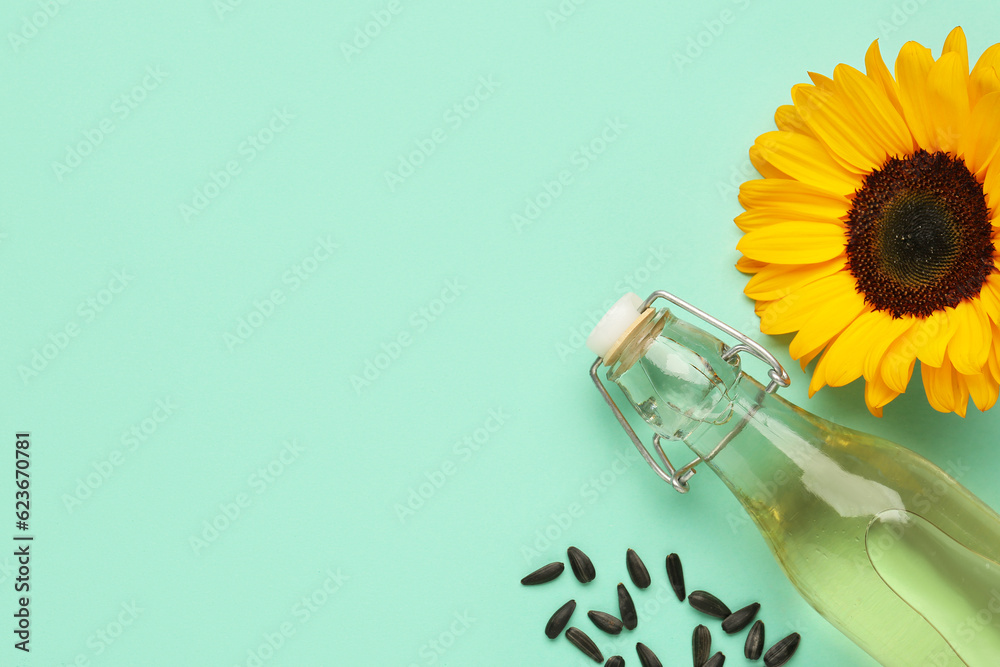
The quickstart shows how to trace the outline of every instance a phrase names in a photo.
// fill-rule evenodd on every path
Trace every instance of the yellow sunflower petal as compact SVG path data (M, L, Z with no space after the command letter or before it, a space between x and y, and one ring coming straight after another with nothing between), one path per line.
M940 412L951 412L956 410L959 396L956 385L955 374L946 357L940 368L921 363L921 374L925 391L928 401L933 408Z
M981 98L987 94L1000 91L1000 75L998 71L1000 67L1000 44L995 44L986 49L973 68L970 74L969 91L971 104L975 104Z
M994 381L1000 382L1000 349L996 344L991 347L987 365L987 370ZM992 328L992 334L995 341L1000 340L1000 330L995 324Z
M986 170L1000 145L1000 92L993 92L982 97L971 112L967 131L960 140L959 152L970 171L981 178L985 175Z
M948 307L940 311L936 311L926 318L918 322L917 326L910 332L912 341L917 348L917 357L922 363L935 367L940 367L944 362L948 345L954 335L960 321L955 315L955 308Z
M834 77L837 94L849 104L853 121L864 125L871 140L877 144L883 157L888 156L902 156L910 153L915 149L914 139L902 117L876 83L857 70L847 65L841 64L834 69Z
M886 155L866 134L851 109L832 91L805 84L800 84L793 87L792 96L796 109L817 138L827 147L829 153L844 169L859 174L867 174L884 162Z
M903 118L903 109L899 97L899 90L897 82L890 73L881 56L877 39L870 46L865 56L866 74L879 88L895 109L899 116Z
M883 356L879 371L882 379L889 388L899 393L905 392L913 371L916 361L916 349L905 336L896 339L887 349Z
M813 72L808 72L809 78L813 81L814 85L820 88L833 91L834 86L834 81L824 75Z
M984 193L986 194L987 204L992 213L992 218L994 227L1000 226L1000 160L993 160L988 167L983 184Z
M844 269L846 265L846 256L841 255L831 260L815 264L795 265L769 264L750 279L744 289L744 293L749 297L760 300L775 300L783 297L802 286Z
M988 372L963 377L975 405L981 411L989 410L995 404L1000 393L1000 383L991 376Z
M776 131L763 134L758 137L754 146L759 150L761 157L781 172L793 178L836 194L847 196L855 192L861 184L860 177L845 170L829 155L823 145L818 140L802 135L789 132Z
M965 375L974 375L980 373L987 362L989 347L993 344L990 321L979 304L978 299L961 301L954 309L954 317L958 321L954 335L948 345L948 355L956 371Z
M835 321L837 316L826 312L833 310L850 310L855 308L854 315L858 313L863 305L863 298L854 290L854 279L848 272L839 272L805 285L786 296L769 304L762 314L761 329L766 334L778 334L801 330L812 320ZM840 331L842 328L835 331L830 331L826 337L827 340ZM823 341L818 341L808 348L812 349Z
M819 346L815 349L803 355L799 360L800 368L804 371L810 362L818 356L827 346L827 343ZM810 396L814 393L813 391Z
M882 408L897 397L899 393L892 391L880 378L876 377L867 382L865 388L865 401L867 406L874 416L878 417L882 417Z
M738 259L735 266L740 272L747 274L754 274L765 268L769 264L751 259L744 256Z
M900 51L895 64L896 77L899 83L899 93L904 117L911 132L921 147L933 151L934 134L927 88L927 78L934 63L930 50L915 42L906 42Z
M864 362L870 349L877 339L876 335L884 320L889 319L886 315L866 307L830 345L814 372L814 377L821 374L819 365L823 365L823 382L831 386L843 386L862 376L864 369Z
M745 209L779 207L793 209L811 216L819 216L831 220L845 219L851 205L847 198L799 181L787 179L755 179L743 183L740 188L739 201Z
M756 146L752 146L749 150L749 157L752 164L757 171L764 177L768 179L789 179L790 177L768 162L763 155L761 150Z
M839 295L832 301L817 309L813 316L807 319L789 345L789 354L794 359L798 359L839 334L860 315L866 306L863 297L855 292L848 292Z
M821 223L843 226L842 222L836 218L832 219L827 216L816 214L807 214L793 208L776 206L765 208L756 208L746 211L735 218L734 222L742 231L747 232L779 223L788 222ZM781 179L786 182L795 182L785 179Z
M838 224L809 222L783 222L748 231L737 244L737 248L747 256L763 262L786 264L818 263L831 259L843 253L846 243L846 232L844 227Z
M967 42L966 37L962 28L959 25L950 32L946 39L941 54L954 53L959 56L964 71L968 74L969 68Z
M801 117L793 105L780 105L776 111L774 120L776 125L779 130L799 133L815 138L815 136Z
M953 380L956 395L954 412L965 419L970 393L969 388L962 375L955 372L953 374Z
M886 314L876 325L872 333L872 339L871 346L864 360L863 374L867 381L877 381L882 382L879 371L879 367L888 347L901 337L907 335L917 322L912 317L892 318Z
M927 150L940 150L954 154L958 152L961 138L968 133L970 112L968 92L968 74L967 65L963 66L961 58L958 54L951 52L942 55L931 67L927 80L927 99L930 103L931 138L934 143Z
M993 273L988 276L984 285L980 293L980 306L993 323L1000 323L1000 273Z

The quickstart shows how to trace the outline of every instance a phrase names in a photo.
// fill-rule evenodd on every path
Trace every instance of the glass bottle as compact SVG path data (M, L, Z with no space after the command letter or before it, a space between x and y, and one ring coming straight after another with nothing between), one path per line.
M587 342L597 356L590 375L641 454L660 476L684 493L698 464L704 463L722 479L754 521L784 572L805 599L823 616L878 661L891 667L1000 666L1000 516L934 464L895 443L837 425L797 408L773 392L789 378L775 358L749 338L668 293L656 291L644 301L634 294L626 295L602 318ZM601 366L655 433L653 444L662 468L626 421L598 376ZM662 309L649 307L659 297L676 304L741 341L733 347ZM741 371L739 352L748 352L773 365L767 388ZM683 441L697 456L690 464L676 470L662 449L660 438Z

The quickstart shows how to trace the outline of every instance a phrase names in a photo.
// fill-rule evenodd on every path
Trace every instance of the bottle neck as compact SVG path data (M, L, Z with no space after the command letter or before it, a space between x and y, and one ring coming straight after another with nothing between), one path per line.
M887 508L904 506L900 493L873 474L865 457L891 460L900 447L890 444L876 445L876 440L832 423L807 412L776 395L765 393L763 385L742 373L739 380L730 390L731 419L725 424L702 423L682 439L724 482L761 524L788 521L776 508L790 509L789 503L796 505L804 499L823 507L826 514L846 519L871 517Z
M751 377L742 372L737 381L727 392L729 418L723 423L701 422L680 439L712 469L743 502L767 504L773 502L774 488L786 484L793 473L788 469L793 459L766 437L761 437L762 425L772 428L778 423L771 413L772 407L780 407L781 400L765 391L763 386Z

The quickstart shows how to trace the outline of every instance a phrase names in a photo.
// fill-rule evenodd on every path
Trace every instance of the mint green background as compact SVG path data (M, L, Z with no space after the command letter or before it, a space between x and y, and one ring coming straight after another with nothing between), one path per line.
M1000 35L997 15L972 2L839 2L580 3L565 21L549 23L559 2L407 2L357 55L342 50L387 2L244 2L221 14L210 1L49 3L53 17L21 44L9 41L44 4L17 0L1 9L0 281L3 465L11 471L15 431L32 432L32 653L23 657L5 632L0 665L244 665L284 625L287 635L265 665L583 665L588 661L563 639L551 643L541 632L549 613L571 596L581 603L573 622L590 631L587 608L613 609L627 547L638 549L654 575L654 588L634 594L646 617L619 650L635 665L634 640L647 642L669 664L687 664L691 628L705 618L659 593L666 553L682 554L690 588L709 588L736 606L759 599L771 641L795 629L804 635L797 666L875 664L799 599L720 481L700 474L689 496L677 496L642 465L612 467L631 447L586 377L592 356L579 347L595 313L625 290L668 289L758 337L788 363L787 338L762 337L735 263L735 186L752 175L746 150L809 69L829 74L839 61L862 67L865 48L877 36L890 63L905 39L918 39L936 51L953 25L965 24L973 59ZM877 420L867 414L858 383L805 398L806 376L790 363L793 385L784 394L819 415L902 442L941 464L960 459L969 469L961 481L996 508L999 414L941 415L927 407L919 380ZM517 580L573 543L591 554L599 577L585 589L568 574L547 587L523 588ZM202 212L186 221L180 209L232 161L239 171ZM511 218L565 170L563 190L531 225L517 229ZM391 190L384 175L431 136L442 140L414 173ZM277 289L282 300L247 340L231 349L226 337ZM101 125L113 128L77 167L59 177L52 165ZM249 503L207 547L195 550L190 541L242 494ZM321 237L339 246L297 289L289 271L312 255ZM351 384L379 354L401 335L407 343L367 387ZM244 141L268 128L276 110L294 116L251 161ZM15 602L10 556L0 557L0 608L10 624ZM66 327L76 332L35 377L20 373ZM597 159L582 161L577 152L615 121L624 126ZM486 423L492 409L505 421L476 452L459 443ZM459 124L449 109L477 92L482 77L497 84ZM148 67L164 75L127 114L118 99L142 84ZM397 509L433 477L443 481L411 516ZM742 665L742 635L717 639L732 665ZM14 488L8 471L0 499L12 527ZM682 68L675 60L699 36L707 46ZM91 474L97 488L73 507L66 503ZM303 449L288 465L275 463L289 439ZM104 290L122 269L132 278L119 294ZM133 449L126 433L145 422L150 434ZM161 424L153 420L158 399L177 406ZM450 280L460 285L453 303L436 302ZM281 473L263 483L257 471L270 465ZM323 600L305 615L302 598ZM86 300L105 300L98 314Z

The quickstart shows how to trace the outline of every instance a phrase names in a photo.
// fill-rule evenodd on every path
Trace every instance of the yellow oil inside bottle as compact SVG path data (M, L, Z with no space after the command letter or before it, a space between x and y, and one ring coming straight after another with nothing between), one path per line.
M818 612L886 667L998 667L1000 656L1000 516L938 467L900 445L831 423L764 391L760 383L740 372L737 362L722 357L720 341L666 314L662 334L645 337L627 346L620 362L609 370L608 379L616 382L637 411L661 437L684 441L727 485L752 518L790 581Z

